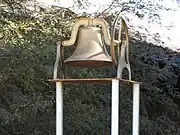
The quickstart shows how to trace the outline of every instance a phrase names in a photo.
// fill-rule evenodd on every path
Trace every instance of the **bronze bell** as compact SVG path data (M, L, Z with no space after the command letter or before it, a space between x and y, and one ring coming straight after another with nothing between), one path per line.
M101 29L97 27L81 27L79 30L79 32L77 44L76 48L74 52L69 58L65 59L64 64L67 64L72 66L81 67L96 67L94 68L100 67L112 65L112 60L109 54L106 49L105 44L103 41L103 37L101 31Z
M109 31L107 22L103 19L97 18L84 18L78 19L78 20L73 27L73 28L70 39L62 42L57 42L57 53L55 65L54 70L54 79L58 78L57 77L57 70L59 59L61 63L61 66L65 67L66 65L70 66L81 67L88 67L92 68L103 67L113 66L117 67L117 77L120 78L122 74L123 68L127 68L129 72L129 79L131 79L130 66L128 56L128 30L125 22L123 18L121 17L114 18L115 19L111 33L111 37ZM70 46L72 45L76 45L76 47L72 55L64 60L62 48L66 46ZM121 22L121 23L123 27L120 27L118 35L118 39L115 39L116 32L117 22L120 18ZM124 36L121 36L122 28L124 28L125 35L125 39L121 38ZM119 48L118 51L118 55L116 58L115 51L115 47ZM109 54L106 48L107 48L108 45L110 48L110 52Z

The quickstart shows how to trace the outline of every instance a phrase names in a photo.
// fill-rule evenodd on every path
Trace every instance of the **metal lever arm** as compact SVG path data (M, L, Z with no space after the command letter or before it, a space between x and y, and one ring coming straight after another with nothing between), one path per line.
M57 45L57 49L56 58L54 66L53 75L53 79L57 79L57 75L59 62L60 60L60 65L63 69L64 71L63 63L64 55L62 45L60 41L56 43ZM65 77L63 72L61 72L61 73L62 76L60 77L64 78Z
M131 80L131 71L129 61L129 43L128 28L126 23L124 19L120 16L116 17L114 22L113 25L111 33L111 46L110 50L111 52L112 58L117 64L117 78L123 79L122 78L122 73L124 68L127 68L129 73L129 80ZM119 29L118 36L118 41L120 42L118 47L120 47L120 51L118 53L118 61L117 63L115 54L114 45L115 31L116 29L118 20L120 20L120 25L121 25ZM125 39L122 38L122 29L124 29L125 35Z

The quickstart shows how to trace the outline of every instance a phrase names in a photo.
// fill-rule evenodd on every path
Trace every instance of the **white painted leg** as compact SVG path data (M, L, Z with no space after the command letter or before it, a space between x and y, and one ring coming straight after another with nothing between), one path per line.
M111 110L111 135L119 135L118 131L119 133L119 80L115 79L113 79L112 82L112 100L110 101L112 101L111 105L112 103L111 107L112 105Z
M63 135L63 91L62 82L56 82L56 135Z
M133 128L132 133L133 131L132 135L139 135L139 111L140 97L140 84L135 84L137 83L133 84Z

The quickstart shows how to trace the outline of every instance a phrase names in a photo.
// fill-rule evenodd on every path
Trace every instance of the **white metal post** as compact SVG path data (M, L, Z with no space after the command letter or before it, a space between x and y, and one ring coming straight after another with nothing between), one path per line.
M140 84L134 83L133 86L133 124L132 135L139 135L139 111L140 97Z
M63 135L63 91L62 82L56 82L56 135Z
M111 135L119 135L119 80L117 79L113 79L112 82L112 100L111 100L112 102L111 105L112 103L111 108Z

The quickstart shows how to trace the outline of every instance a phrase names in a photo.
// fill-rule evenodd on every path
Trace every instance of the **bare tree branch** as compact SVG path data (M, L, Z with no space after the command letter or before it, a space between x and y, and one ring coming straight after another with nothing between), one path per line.
M111 9L115 2L114 0L113 0L109 6L110 7L108 7L104 10L98 15L95 17L98 17L105 13L107 11ZM98 12L98 11L100 8L97 10L97 14Z

